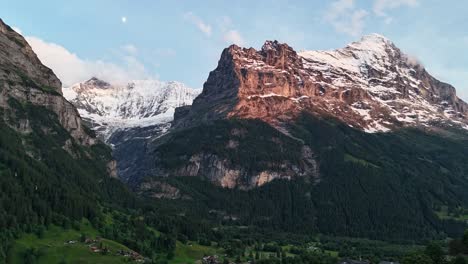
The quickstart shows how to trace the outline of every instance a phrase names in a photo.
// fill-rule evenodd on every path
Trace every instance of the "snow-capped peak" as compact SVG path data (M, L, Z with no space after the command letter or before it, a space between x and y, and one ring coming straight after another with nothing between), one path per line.
M89 80L63 89L65 97L76 106L81 116L92 124L94 129L106 139L116 130L134 127L143 127L172 122L175 108L186 105L190 105L195 97L202 91L190 88L181 83L173 81L169 82L163 82L156 80L133 80L123 84L111 84L94 77Z
M358 43L361 42L361 43L365 42L378 43L393 43L388 38L380 34L376 33L371 33L373 34L365 35L364 35Z
M92 78L86 81L85 83L87 86L88 87L100 88L103 89L109 88L112 86L107 82L103 81L95 77L92 77Z
M384 132L405 126L432 127L436 124L468 128L468 105L456 96L455 88L434 78L414 59L400 50L396 45L386 38L377 34L371 34L340 49L324 51L304 51L297 54L289 45L267 40L260 51L232 46L223 52L218 66L205 84L204 91L196 100L192 109L203 109L200 114L206 116L206 109L211 107L219 116L246 118L258 118L275 125L294 120L300 113L307 112L319 115L332 116L355 128L359 128L368 132ZM225 105L217 100L235 95L236 104ZM196 119L197 112L193 110L187 119ZM240 84L232 81L232 76L242 73L238 78ZM231 87L238 87L237 93L232 92Z

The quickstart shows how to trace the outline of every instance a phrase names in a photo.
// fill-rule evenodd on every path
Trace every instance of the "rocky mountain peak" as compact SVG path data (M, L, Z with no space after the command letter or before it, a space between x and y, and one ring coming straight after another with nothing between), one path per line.
M92 77L92 78L88 80L85 82L83 83L90 87L104 89L110 88L112 86L109 83L99 79L95 77Z
M199 90L190 88L179 82L163 82L156 80L132 80L122 84L112 84L94 77L87 81L76 84L71 87L64 89L64 96L77 107L80 114L85 120L89 122L92 128L98 132L102 139L107 140L115 131L138 127L146 127L158 125L164 125L165 129L169 127L175 112L175 108L191 104L194 98L199 94Z
M393 45L393 42L386 37L380 34L376 33L372 33L372 34L362 36L360 40L352 43L358 44L362 44L379 45Z
M55 75L51 69L43 65L25 39L18 33L0 19L0 63L3 69L8 69L10 74L0 76L0 80L12 79L16 79L28 82L29 86L32 86L46 90L53 90L56 92L61 93L61 82Z
M288 45L283 43L278 43L280 42L276 41L266 41L262 48L260 52L264 58L263 61L267 64L276 67L284 69L291 67L295 67L300 66L300 60L297 55L296 51Z
M321 116L331 116L353 127L369 132L386 132L396 128L409 126L430 127L434 124L454 125L468 128L468 105L458 98L453 87L435 79L414 59L400 50L394 43L379 34L371 34L341 49L326 51L305 51L297 54L290 46L274 41L267 41L259 51L252 48L246 49L234 45L224 50L217 68L211 72L201 94L194 102L192 109L183 117L180 124L189 124L196 120L203 120L221 118L256 118L277 126L294 119L301 113L306 112Z

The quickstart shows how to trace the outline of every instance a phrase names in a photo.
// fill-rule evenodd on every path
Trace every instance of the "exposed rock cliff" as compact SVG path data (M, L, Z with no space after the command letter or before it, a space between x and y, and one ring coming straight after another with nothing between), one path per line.
M8 101L10 97L20 102L27 102L34 105L43 106L52 111L56 114L61 124L72 136L79 143L85 145L92 145L96 143L95 139L88 134L75 107L62 96L61 83L52 71L41 63L25 39L0 20L0 107L7 108L9 107Z
M104 152L97 154L90 147L98 143L92 132L85 126L76 108L62 96L61 83L52 70L43 65L24 38L0 19L0 110L2 121L15 130L26 136L23 142L26 148L36 148L36 153L32 150L27 154L39 160L44 159L39 154L42 149L34 143L27 141L43 133L51 137L53 142L57 143L74 158L89 158L93 157L108 162L107 167L110 176L116 177L115 170L116 164ZM47 123L37 126L38 120L47 120ZM85 148L76 147L80 145ZM66 133L62 133L64 129Z
M294 119L299 113L308 112L318 116L332 116L354 127L370 132L383 132L406 126L431 126L435 123L441 123L445 125L460 125L468 129L468 105L457 97L454 88L433 78L419 63L402 52L389 40L379 35L366 36L342 49L331 51L306 51L298 54L286 44L281 44L275 41L267 41L260 51L242 48L234 45L224 50L217 68L211 72L200 96L196 98L189 113L175 121L179 127L188 126L206 120L230 117L243 118L258 118L274 125L279 125Z

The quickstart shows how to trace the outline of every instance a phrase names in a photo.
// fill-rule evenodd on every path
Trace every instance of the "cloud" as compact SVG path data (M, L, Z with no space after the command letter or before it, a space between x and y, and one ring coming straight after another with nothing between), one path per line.
M231 44L235 44L241 46L242 46L246 43L245 42L243 38L237 30L229 30L225 32L223 36L224 41Z
M240 46L244 46L245 45L245 41L240 32L236 29L235 29L232 21L230 17L226 16L222 16L218 21L219 28L222 34L222 37L223 41L229 44L235 44Z
M419 4L419 0L375 0L373 6L373 10L374 14L380 17L385 17L384 21L386 24L390 24L393 20L393 18L386 13L390 10L405 6L408 7L415 7Z
M123 22L125 24L127 21L127 17L125 16L121 17L122 24Z
M184 14L184 19L195 25L199 30L207 36L211 36L212 32L212 30L211 26L203 21L202 19L191 12L188 12Z
M138 53L138 49L132 44L128 44L121 47L121 49L127 53L132 55L136 55Z
M26 37L26 39L40 59L42 63L51 68L60 79L65 87L69 86L88 79L94 76L113 83L125 82L134 79L150 79L156 77L149 74L142 63L137 58L131 54L124 55L120 59L122 62L122 66L117 64L100 60L87 60L79 57L62 46L57 44L48 42L36 37Z
M412 66L418 66L424 68L424 67L423 63L419 60L419 58L413 55L407 54L403 54L403 58Z
M365 10L356 8L354 0L339 0L332 3L324 16L324 20L335 28L336 31L355 37L356 37L362 34L365 24L365 19L368 15L368 12Z

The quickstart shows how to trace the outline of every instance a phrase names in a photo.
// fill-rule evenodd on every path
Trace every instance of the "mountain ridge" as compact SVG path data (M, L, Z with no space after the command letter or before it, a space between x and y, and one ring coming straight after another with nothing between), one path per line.
M233 45L223 51L218 66L210 75L200 96L196 99L188 115L188 119L213 119L226 117L249 118L258 118L277 126L289 120L301 112L306 111L320 115L330 115L352 126L368 132L385 132L399 127L416 126L430 128L435 122L450 126L457 125L468 129L468 105L456 96L455 88L434 78L413 58L405 54L390 41L381 35L374 34L363 37L360 41L351 43L344 48L332 51L305 51L298 53L291 47L276 41L266 41L259 51L252 48L243 48ZM190 120L176 120L176 123L191 124Z
M155 80L134 80L119 84L111 84L97 78L93 77L87 81L79 83L64 89L64 96L77 107L80 114L101 137L106 142L116 131L139 127L146 127L158 125L162 125L167 127L163 130L167 130L173 118L176 107L187 105L191 103L194 97L198 94L198 90L190 88L179 82L173 81L167 82L163 82Z

